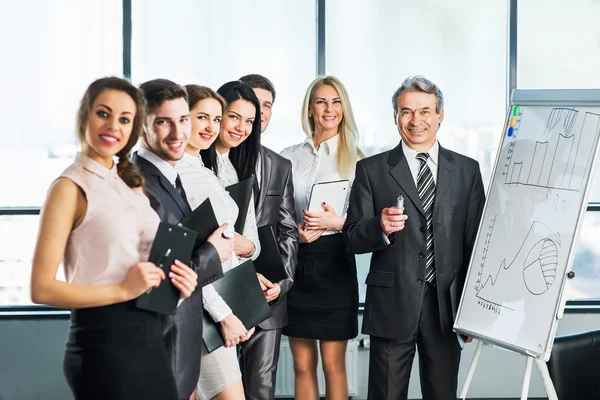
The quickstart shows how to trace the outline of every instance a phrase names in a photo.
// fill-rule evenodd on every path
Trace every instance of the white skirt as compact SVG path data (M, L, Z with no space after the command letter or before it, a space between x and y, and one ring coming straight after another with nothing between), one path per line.
M198 389L197 394L197 400L209 400L236 382L241 379L241 374L235 346L227 348L223 346L209 354L203 344L201 359L201 370L199 380L197 386Z

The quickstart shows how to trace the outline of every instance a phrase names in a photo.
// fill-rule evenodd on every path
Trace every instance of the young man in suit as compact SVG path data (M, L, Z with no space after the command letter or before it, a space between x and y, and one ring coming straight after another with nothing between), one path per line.
M476 161L441 147L437 140L437 131L444 118L443 95L438 86L421 76L408 77L393 95L394 119L402 140L394 149L368 158L358 162L343 234L350 250L356 253L372 252L370 270L366 280L367 287L363 333L371 335L368 392L368 398L373 400L406 399L415 346L419 353L421 386L424 400L456 400L457 383L461 346L452 328L484 204L484 190L479 166ZM404 197L404 209L396 206L399 195Z
M259 325L254 334L248 341L242 343L240 361L246 400L269 400L274 399L275 384L282 328L287 324L286 301L286 294L293 284L298 244L298 239L294 204L291 162L266 147L261 146L256 172L258 188L255 187L257 227L270 225L274 228L279 250L287 278L278 282L272 282L264 277L260 279L265 288L265 299L270 303L273 316ZM275 98L275 90L273 84L266 78L257 74L243 76L240 80L250 85L259 99L261 112L261 133L267 129L270 121L272 108Z
M145 179L144 189L150 200L151 205L163 222L175 224L191 212L178 175L174 167L177 161L182 158L191 133L190 113L185 89L171 81L163 79L157 79L143 83L140 87L147 102L147 111L141 148L132 157L132 162L139 168ZM188 400L195 389L200 371L202 334L202 286L209 284L223 275L221 263L228 259L233 250L233 239L227 239L222 236L225 226L224 224L209 237L208 241L193 254L191 266L197 272L199 285L190 298L180 304L174 316L166 317L163 323L163 339L171 360L180 398Z

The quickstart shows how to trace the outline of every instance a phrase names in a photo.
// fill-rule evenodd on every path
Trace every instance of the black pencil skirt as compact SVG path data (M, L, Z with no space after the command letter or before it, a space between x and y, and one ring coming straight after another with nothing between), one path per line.
M311 244L299 244L298 259L293 286L287 296L288 325L283 328L283 334L292 337L326 340L347 340L356 337L358 333L358 287L355 256L349 253L345 245L341 234L334 234L321 237Z
M177 388L162 339L160 319L158 314L142 310L136 308L133 301L108 306L73 310L71 314L71 322L63 366L66 378L76 400L100 399L104 400L155 399L178 399Z

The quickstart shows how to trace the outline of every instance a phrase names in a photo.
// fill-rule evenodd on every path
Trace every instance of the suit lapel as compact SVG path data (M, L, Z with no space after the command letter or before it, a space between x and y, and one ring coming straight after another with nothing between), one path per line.
M403 153L401 144L399 144L390 154L388 162L392 167L390 173L403 190L403 195L409 199L420 212L424 215L421 202L411 173L406 159Z
M150 175L154 177L162 187L173 199L177 204L185 216L191 212L189 205L181 196L174 187L169 181L160 171L156 166L147 160L142 157L139 157L136 152L132 156L132 162L137 165L142 169L147 171Z
M445 149L440 146L439 149L437 181L433 213L435 213L439 204L441 204L454 175L455 171L455 164L452 155Z
M259 215L262 210L270 184L271 170L271 166L272 162L270 157L267 151L261 148L261 181L258 205L256 211L256 215Z

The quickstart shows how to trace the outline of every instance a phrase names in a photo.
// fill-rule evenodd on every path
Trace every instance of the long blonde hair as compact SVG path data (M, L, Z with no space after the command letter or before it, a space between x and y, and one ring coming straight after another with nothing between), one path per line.
M312 139L315 128L314 119L309 117L309 109L310 105L314 99L314 94L321 86L328 85L333 87L338 92L341 102L343 110L343 117L339 125L338 140L338 149L336 162L338 171L343 178L354 179L355 168L356 162L365 156L358 147L358 143L359 135L348 94L346 89L339 79L333 76L322 76L317 78L309 85L303 102L301 119L302 123L302 127L307 137Z

